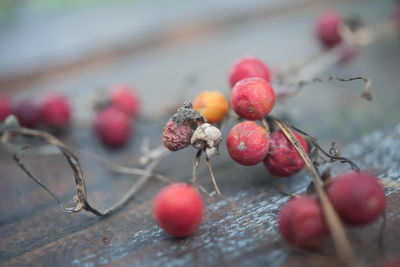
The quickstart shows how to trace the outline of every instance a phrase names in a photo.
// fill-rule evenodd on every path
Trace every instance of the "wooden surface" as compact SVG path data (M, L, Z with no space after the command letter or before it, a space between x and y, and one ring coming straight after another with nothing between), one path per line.
M4 147L0 147L0 265L73 266L113 265L124 266L226 266L335 266L339 264L331 243L316 253L294 252L277 235L277 217L280 206L289 199L273 189L272 180L261 165L249 168L234 164L222 144L221 155L211 162L222 192L235 202L242 214L236 214L228 204L217 197L205 197L207 209L203 222L195 234L185 239L172 239L156 225L151 214L151 200L164 183L151 178L143 189L117 213L103 219L88 213L70 214L63 213L54 200L28 178L16 165ZM291 11L285 11L282 16L259 16L256 20L243 18L238 23L209 32L198 39L181 40L139 53L130 51L103 64L85 65L76 71L69 69L16 83L5 82L7 92L17 88L15 95L36 95L54 88L70 95L74 105L74 124L62 138L67 144L89 152L77 151L86 179L90 203L99 208L105 208L119 199L136 178L125 175L116 175L106 170L101 163L89 153L95 153L124 165L139 167L140 148L144 138L149 138L152 148L160 144L160 131L167 117L164 110L182 100L175 97L190 98L203 89L219 89L228 94L226 78L227 70L233 59L243 54L255 54L278 66L295 59L300 59L312 54L317 47L309 31L316 14L328 7L349 13L355 10L372 23L386 18L393 6L373 1L336 1L330 4L316 1L315 5L308 4ZM326 145L335 140L345 155L353 159L361 168L373 171L381 177L400 181L400 126L396 126L399 121L400 51L397 38L389 38L366 47L353 64L326 70L322 75L355 76L362 74L371 78L374 101L369 104L358 98L362 83L345 84L339 83L313 86L275 109L274 113L316 136ZM128 146L120 150L104 150L94 138L90 128L91 113L87 104L93 92L120 80L135 83L143 100L144 117L159 116L157 120L140 119L136 124L135 136ZM397 190L388 189L387 223L384 238L384 256L380 253L378 243L380 221L362 228L347 229L358 258L369 266L378 266L386 256L400 255L400 196ZM74 193L73 176L61 156L37 156L33 153L24 157L32 171L56 192L64 202L70 204ZM175 181L186 181L190 180L195 150L188 148L172 154L160 163L156 171ZM307 174L303 172L290 179L280 180L281 186L292 193L303 192L310 181ZM204 161L200 168L200 184L211 192L213 188ZM197 82L182 92L187 74L194 74ZM340 172L340 167L336 165L334 172ZM298 46L287 45L296 41Z

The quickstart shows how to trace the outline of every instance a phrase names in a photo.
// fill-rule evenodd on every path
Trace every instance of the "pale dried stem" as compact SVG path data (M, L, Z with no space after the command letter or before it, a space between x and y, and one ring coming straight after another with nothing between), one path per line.
M356 258L350 243L347 237L345 230L341 221L338 215L332 205L324 190L324 184L319 175L318 172L303 148L288 126L277 119L273 117L271 118L279 127L288 139L293 145L296 149L303 160L305 164L305 166L311 177L322 206L322 209L331 233L334 243L336 249L338 253L340 258L349 266L360 266L360 264Z

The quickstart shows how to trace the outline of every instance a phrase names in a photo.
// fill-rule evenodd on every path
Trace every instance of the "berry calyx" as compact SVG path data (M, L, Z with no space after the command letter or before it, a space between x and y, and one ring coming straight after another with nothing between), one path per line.
M94 126L95 133L103 144L110 147L119 147L125 144L129 139L131 135L132 131L132 121L130 117L120 110L113 107L110 107L100 111L95 119Z
M236 83L245 78L257 77L262 78L269 82L270 78L270 71L266 65L260 60L254 57L243 57L236 61L231 68L229 74L229 80L232 89Z
M328 196L337 212L345 223L352 225L363 225L372 222L380 216L384 212L386 202L384 189L376 177L365 172L348 172L333 179L327 190Z
M13 114L17 117L20 124L25 127L32 128L36 127L39 122L40 118L40 110L38 106L33 100L29 99L24 99L12 105L12 114Z
M234 111L241 117L250 120L259 120L265 117L269 114L273 107L275 103L275 98L274 91L270 84L265 80L261 78L246 78L237 83L234 87L231 93L231 105Z
M342 18L335 12L331 11L323 14L318 18L316 25L316 34L319 40L326 48L330 48L338 44L342 41L342 38L339 31L339 28L342 22Z
M286 137L283 132L281 130L271 133L270 138L269 149L268 153L263 162L268 171L272 174L281 177L286 177L291 176L303 169L304 163L296 149ZM307 154L308 150L307 144L303 137L292 130L293 134L299 142L304 149Z
M163 229L168 233L175 237L185 237L193 233L197 229L201 222L204 208L204 204L200 193L193 187L184 183L174 183L165 187L158 192L153 202L153 214L155 219L162 229Z
M205 91L198 95L195 99L193 103L193 108L201 113L206 119L208 123L217 123L221 121L225 116L228 112L229 108L228 102L222 93L215 91Z
M293 199L284 205L279 214L279 231L287 242L295 247L306 248L314 248L319 246L326 240L329 235L328 228L324 219L321 206L313 197L304 195Z
M236 162L242 165L248 166L255 165L262 161L268 152L269 146L269 133L262 127L256 123L252 121L245 121L235 125L230 131L227 137L226 143L229 154Z
M55 94L51 95L48 95L42 102L40 106L40 114L41 120L45 125L54 129L60 129L64 128L68 125L70 121L71 111L70 105L68 99L62 95Z
M138 97L135 92L133 87L127 84L118 84L114 86L113 86L111 90L111 105L119 109L124 112L128 115L134 117L138 115L140 110L140 101Z
M178 125L178 123L173 121L170 119L162 130L162 141L164 146L171 151L176 151L184 148L188 146L191 142L192 130L189 124L183 122Z
M0 95L0 122L3 122L11 113L11 100L8 96L4 95Z

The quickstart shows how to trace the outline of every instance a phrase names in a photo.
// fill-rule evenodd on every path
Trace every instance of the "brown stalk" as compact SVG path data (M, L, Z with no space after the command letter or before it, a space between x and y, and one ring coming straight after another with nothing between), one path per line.
M332 205L324 190L324 183L320 177L318 172L303 148L293 134L290 128L285 124L280 121L276 118L271 116L271 118L278 126L293 145L296 149L303 160L305 164L306 168L309 173L311 177L317 193L321 202L323 212L329 227L334 243L336 249L338 253L340 258L349 266L360 266L360 264L356 258L350 243L347 237L342 223L338 215Z

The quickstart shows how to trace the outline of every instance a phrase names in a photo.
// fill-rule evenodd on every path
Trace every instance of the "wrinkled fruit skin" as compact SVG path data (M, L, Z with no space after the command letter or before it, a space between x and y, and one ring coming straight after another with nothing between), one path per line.
M192 134L192 130L190 126L186 123L181 123L178 127L178 124L170 119L162 130L162 141L164 146L171 151L176 151L182 149L186 147L190 144Z
M229 154L236 162L242 165L249 166L255 165L262 161L268 152L269 146L269 133L262 127L256 123L252 121L245 121L235 125L231 130L227 137L226 143Z
M40 109L38 105L32 100L28 99L25 99L21 101L12 106L12 113L17 117L20 124L25 127L32 128L36 127L40 120Z
M315 248L322 244L326 240L329 235L328 228L324 219L321 206L312 196L301 196L291 200L282 207L279 216L279 231L287 242L295 247L306 248Z
M185 183L174 183L165 187L158 192L153 202L153 216L163 230L175 237L185 237L193 233L197 229L201 222L204 208L204 204L201 196L195 188Z
M112 87L111 92L111 105L119 109L124 112L128 115L134 117L135 117L139 114L140 108L140 103L139 99L134 90L132 86L125 84L119 84Z
M64 128L68 125L70 121L71 111L70 105L68 100L65 96L59 95L50 95L41 103L40 110L40 115L42 123L52 128L60 129Z
M272 109L275 103L275 96L274 91L270 84L266 80L259 78L246 78L237 83L234 87L231 93L231 105L234 111L241 117L250 120L259 120L267 116Z
M8 96L2 95L0 97L0 122L3 122L11 113L11 100Z
M329 186L327 193L334 207L344 222L351 225L363 225L372 222L378 218L384 211L386 202L384 189L379 183L377 178L370 174L363 172L348 172L335 178Z
M94 123L94 129L100 141L105 145L109 147L119 147L127 143L132 133L133 129L132 125L132 121L130 117L118 109L111 107L102 110L98 113Z
M327 12L323 14L318 18L316 26L316 34L319 40L326 48L330 48L338 44L342 41L339 31L339 27L342 22L340 15L336 13L331 11L332 12Z
M236 83L245 78L257 77L262 78L269 82L270 78L270 71L266 65L260 60L256 58L252 57L243 57L236 61L230 70L229 75L229 80L232 89Z
M196 97L193 103L193 108L201 113L206 119L208 123L217 123L221 121L225 116L228 112L229 108L228 102L222 93L215 91L207 91L203 92Z
M281 177L286 177L291 176L303 169L304 163L297 151L295 147L289 141L281 130L271 133L270 138L269 151L266 157L263 162L268 171L272 174ZM292 132L304 149L308 155L308 149L307 144L303 137L296 133L297 132L292 131Z

